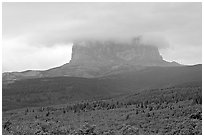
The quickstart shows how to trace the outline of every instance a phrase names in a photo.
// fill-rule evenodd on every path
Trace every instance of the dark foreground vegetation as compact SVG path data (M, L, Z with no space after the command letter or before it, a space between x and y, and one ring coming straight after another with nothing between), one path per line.
M134 134L138 135L141 134L145 135L147 134L190 135L202 135L202 90L201 86L182 85L177 86L159 89L155 89L132 93L107 99L94 100L90 101L80 101L74 104L57 105L44 107L31 107L15 110L4 111L2 115L2 130L3 134L34 134L38 135L57 134L71 134L86 135L103 134L108 135L123 134L127 135Z

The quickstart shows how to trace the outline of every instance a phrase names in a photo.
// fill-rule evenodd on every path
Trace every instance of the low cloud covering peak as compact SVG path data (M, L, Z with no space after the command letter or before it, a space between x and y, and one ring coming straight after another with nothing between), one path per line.
M11 47L4 44L3 46L5 50L14 54L14 50L18 49L18 46L20 50L21 45L26 45L26 47L37 47L43 49L43 47L54 48L58 45L72 45L66 43L73 43L74 41L90 39L101 40L107 40L112 39L120 41L129 41L133 38L141 35L144 37L143 42L147 44L152 44L160 49L167 49L168 47L176 49L178 54L172 57L170 51L165 51L163 56L169 60L173 60L177 61L182 60L181 64L189 64L201 62L201 54L193 55L195 53L190 53L191 50L179 51L181 49L192 49L193 46L198 51L200 51L202 46L202 3L189 3L191 2L181 3L178 2L174 3L139 3L135 2L119 3L71 3L9 3L4 2L3 5L3 20L2 25L3 43L8 43L16 47L12 49ZM9 58L10 53L5 53L3 58ZM190 54L190 57L184 59L182 55ZM188 60L195 60L189 63ZM192 59L196 55L196 60ZM16 43L16 38L19 43Z

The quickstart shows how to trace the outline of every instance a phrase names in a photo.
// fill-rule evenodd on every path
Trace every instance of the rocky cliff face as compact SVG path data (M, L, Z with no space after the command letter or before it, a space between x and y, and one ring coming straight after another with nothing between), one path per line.
M157 47L150 45L145 45L141 43L140 37L134 39L130 42L126 42L104 41L89 41L75 42L72 49L72 57L70 62L62 66L44 71L29 71L21 72L3 73L3 81L15 80L22 79L32 78L45 77L67 76L78 77L84 77L88 78L93 77L98 77L121 73L124 72L134 70L140 70L148 66L179 66L179 64L175 62L167 62L163 60L162 56L161 56Z
M134 70L140 70L148 66L176 66L180 64L176 63L172 63L164 61L157 47L150 45L143 45L139 38L135 38L131 42L127 42L101 41L89 41L75 42L72 49L72 57L70 62L64 65L59 68L53 69L46 71L45 76L52 76L54 73L54 76L65 76L86 77L99 77L113 74L117 74L123 72Z
M72 53L72 58L70 62L70 64L79 65L97 65L101 66L113 64L129 64L147 66L158 65L162 65L163 61L162 57L159 53L158 48L155 47L150 45L145 45L141 44L138 39L138 41L134 41L130 43L119 43L111 41L107 41L103 42L95 41L80 42L74 43Z

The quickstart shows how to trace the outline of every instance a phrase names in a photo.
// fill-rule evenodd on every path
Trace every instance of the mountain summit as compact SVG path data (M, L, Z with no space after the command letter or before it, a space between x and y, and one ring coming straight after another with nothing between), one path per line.
M156 46L144 44L141 41L141 37L137 37L130 42L106 41L82 41L74 42L72 49L72 57L70 62L59 67L50 69L45 71L31 71L33 70L21 72L3 73L3 81L8 80L6 81L13 80L24 79L29 78L50 77L65 76L80 77L84 77L88 78L93 77L99 77L113 74L117 74L122 72L134 70L140 70L146 67L151 66L179 66L180 64L173 62L168 62L164 60L160 54L158 49Z
M72 51L72 58L70 62L71 64L80 65L88 65L92 64L99 65L103 66L109 64L127 64L127 63L135 65L150 66L164 65L164 62L161 55L160 55L157 47L150 45L145 45L141 43L139 37L138 39L134 39L131 43L118 42L110 41L102 41L104 42L96 41L86 41L78 42L74 43Z

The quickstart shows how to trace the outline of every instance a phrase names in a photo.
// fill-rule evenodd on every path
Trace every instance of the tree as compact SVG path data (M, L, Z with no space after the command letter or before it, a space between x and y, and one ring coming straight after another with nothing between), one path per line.
M202 104L202 96L198 95L196 95L193 99L193 103L191 104Z

